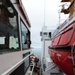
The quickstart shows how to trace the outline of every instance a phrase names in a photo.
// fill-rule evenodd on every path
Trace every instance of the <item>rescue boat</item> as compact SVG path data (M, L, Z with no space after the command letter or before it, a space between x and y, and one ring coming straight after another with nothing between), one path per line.
M59 67L61 71L65 73L67 75L75 75L75 0L63 0L60 2L70 2L70 3L69 7L65 9L64 6L61 11L61 12L65 14L69 14L69 18L66 20L65 21L65 22L58 26L56 30L55 31L55 32L52 37L52 41L50 46L49 47L49 51L50 57L55 64Z

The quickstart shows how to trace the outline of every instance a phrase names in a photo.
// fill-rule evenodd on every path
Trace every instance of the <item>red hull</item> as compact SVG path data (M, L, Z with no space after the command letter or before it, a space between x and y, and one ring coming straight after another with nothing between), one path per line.
M75 50L74 46L75 42L75 22L72 23L59 32L58 34L53 37L51 46L50 47L49 52L50 56L53 61L65 74L70 75L75 75L74 70L75 72L75 58L74 60L75 53L74 48Z

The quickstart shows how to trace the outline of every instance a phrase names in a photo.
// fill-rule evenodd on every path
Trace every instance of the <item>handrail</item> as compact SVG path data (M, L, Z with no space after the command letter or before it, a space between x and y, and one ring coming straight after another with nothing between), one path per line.
M0 75L9 75L17 68L23 63L25 59L26 59L31 55L33 54L30 54L27 56L16 64L6 71L2 74Z
M53 64L46 68L45 72L54 68L55 67L57 66L53 63Z

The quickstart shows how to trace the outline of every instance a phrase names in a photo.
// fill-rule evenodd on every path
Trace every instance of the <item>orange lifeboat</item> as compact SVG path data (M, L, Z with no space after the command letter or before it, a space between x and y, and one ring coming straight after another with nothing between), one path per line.
M75 75L75 15L74 17L75 11L75 0L71 0L70 6L68 7L69 8L64 10L69 11L70 15L68 20L67 20L61 25L57 28L54 35L53 36L51 45L49 47L49 51L50 57L53 61L62 71L63 72L67 75ZM62 2L69 1L70 1L70 0L62 0ZM63 11L64 13L66 12L64 11Z

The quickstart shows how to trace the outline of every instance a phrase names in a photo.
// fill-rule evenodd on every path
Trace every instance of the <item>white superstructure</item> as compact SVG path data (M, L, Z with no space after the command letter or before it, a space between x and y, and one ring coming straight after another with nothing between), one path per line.
M30 22L27 16L26 12L23 7L21 0L0 0L0 75L25 75L30 65L30 57L31 53L30 44L30 26L31 28Z
M58 73L60 72L56 69L58 68L54 68L56 67L50 58L48 52L48 47L50 46L51 42L51 37L53 33L54 29L52 29L48 30L47 26L45 26L41 29L43 30L40 32L42 44L42 53L41 60L42 74L45 75L50 75L54 73Z

